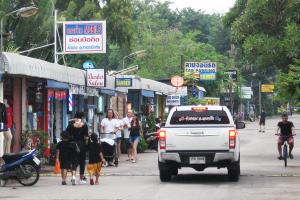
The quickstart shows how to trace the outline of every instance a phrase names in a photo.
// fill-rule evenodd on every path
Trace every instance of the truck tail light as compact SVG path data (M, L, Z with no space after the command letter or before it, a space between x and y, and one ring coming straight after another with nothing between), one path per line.
M159 138L159 141L160 149L166 149L166 131L164 130L159 130L158 134Z
M236 141L237 133L235 129L230 129L229 132L229 149L235 149L236 145Z

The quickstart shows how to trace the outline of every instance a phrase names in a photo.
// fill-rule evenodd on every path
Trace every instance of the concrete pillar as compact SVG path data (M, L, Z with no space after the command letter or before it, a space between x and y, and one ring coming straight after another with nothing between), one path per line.
M21 81L22 81L22 87L21 92L22 100L21 104L22 112L22 131L25 131L26 130L27 120L27 103L26 105L27 99L27 84L26 79L24 76Z
M13 152L19 152L20 150L20 141L22 130L22 119L21 115L22 111L22 103L21 105L22 97L22 79L20 78L14 77L13 80L13 118L15 125L16 129L15 130L15 136L14 141Z

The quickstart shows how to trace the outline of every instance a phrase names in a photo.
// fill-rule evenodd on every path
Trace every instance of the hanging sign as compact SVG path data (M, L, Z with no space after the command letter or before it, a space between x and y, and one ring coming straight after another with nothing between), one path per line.
M232 79L230 80L237 81L237 70L228 70L223 73L229 75L229 77Z
M85 54L102 53L106 53L106 21L70 21L66 22L63 22L63 41L64 49L63 47L64 54Z
M101 87L105 87L105 74L104 69L87 69L87 86L99 88Z
M262 84L261 87L261 92L264 93L273 93L275 86L272 84Z
M217 66L216 62L211 62L203 61L201 62L186 62L185 65L185 73L189 73L192 74L201 80L216 80Z
M115 87L131 87L132 85L132 78L115 78Z

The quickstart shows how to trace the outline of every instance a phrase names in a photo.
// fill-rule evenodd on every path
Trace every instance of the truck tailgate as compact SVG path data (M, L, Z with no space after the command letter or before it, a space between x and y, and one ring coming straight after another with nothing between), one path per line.
M166 128L166 150L169 151L179 150L180 151L191 151L195 150L199 151L203 150L207 151L212 150L229 150L229 132L230 126L208 126L206 127L199 127L195 128L187 127L174 128L170 127L171 128Z

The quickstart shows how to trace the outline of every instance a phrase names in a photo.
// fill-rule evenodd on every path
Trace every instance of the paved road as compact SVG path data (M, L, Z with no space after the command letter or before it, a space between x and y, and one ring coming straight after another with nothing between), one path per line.
M210 199L217 200L232 199L236 200L261 199L281 199L298 200L300 195L300 147L299 136L296 136L295 144L296 146L294 154L295 160L289 161L287 169L283 167L283 162L276 159L277 155L276 146L276 138L274 135L278 118L267 119L267 128L266 133L258 133L257 126L258 122L252 123L248 123L246 129L240 131L241 143L241 165L242 175L239 183L232 183L227 181L226 170L209 169L202 172L196 172L190 169L184 169L179 172L181 175L175 177L171 183L161 183L159 180L157 166L157 157L155 153L145 153L140 155L138 163L134 164L125 161L123 156L119 168L105 168L102 172L101 183L97 186L82 185L74 186L60 186L60 177L50 176L43 176L35 187L22 187L15 183L10 183L6 188L0 188L0 199L62 199L93 199L97 200L108 199L170 199L174 200L181 199ZM296 127L300 128L300 116L294 116L290 119L295 122Z

